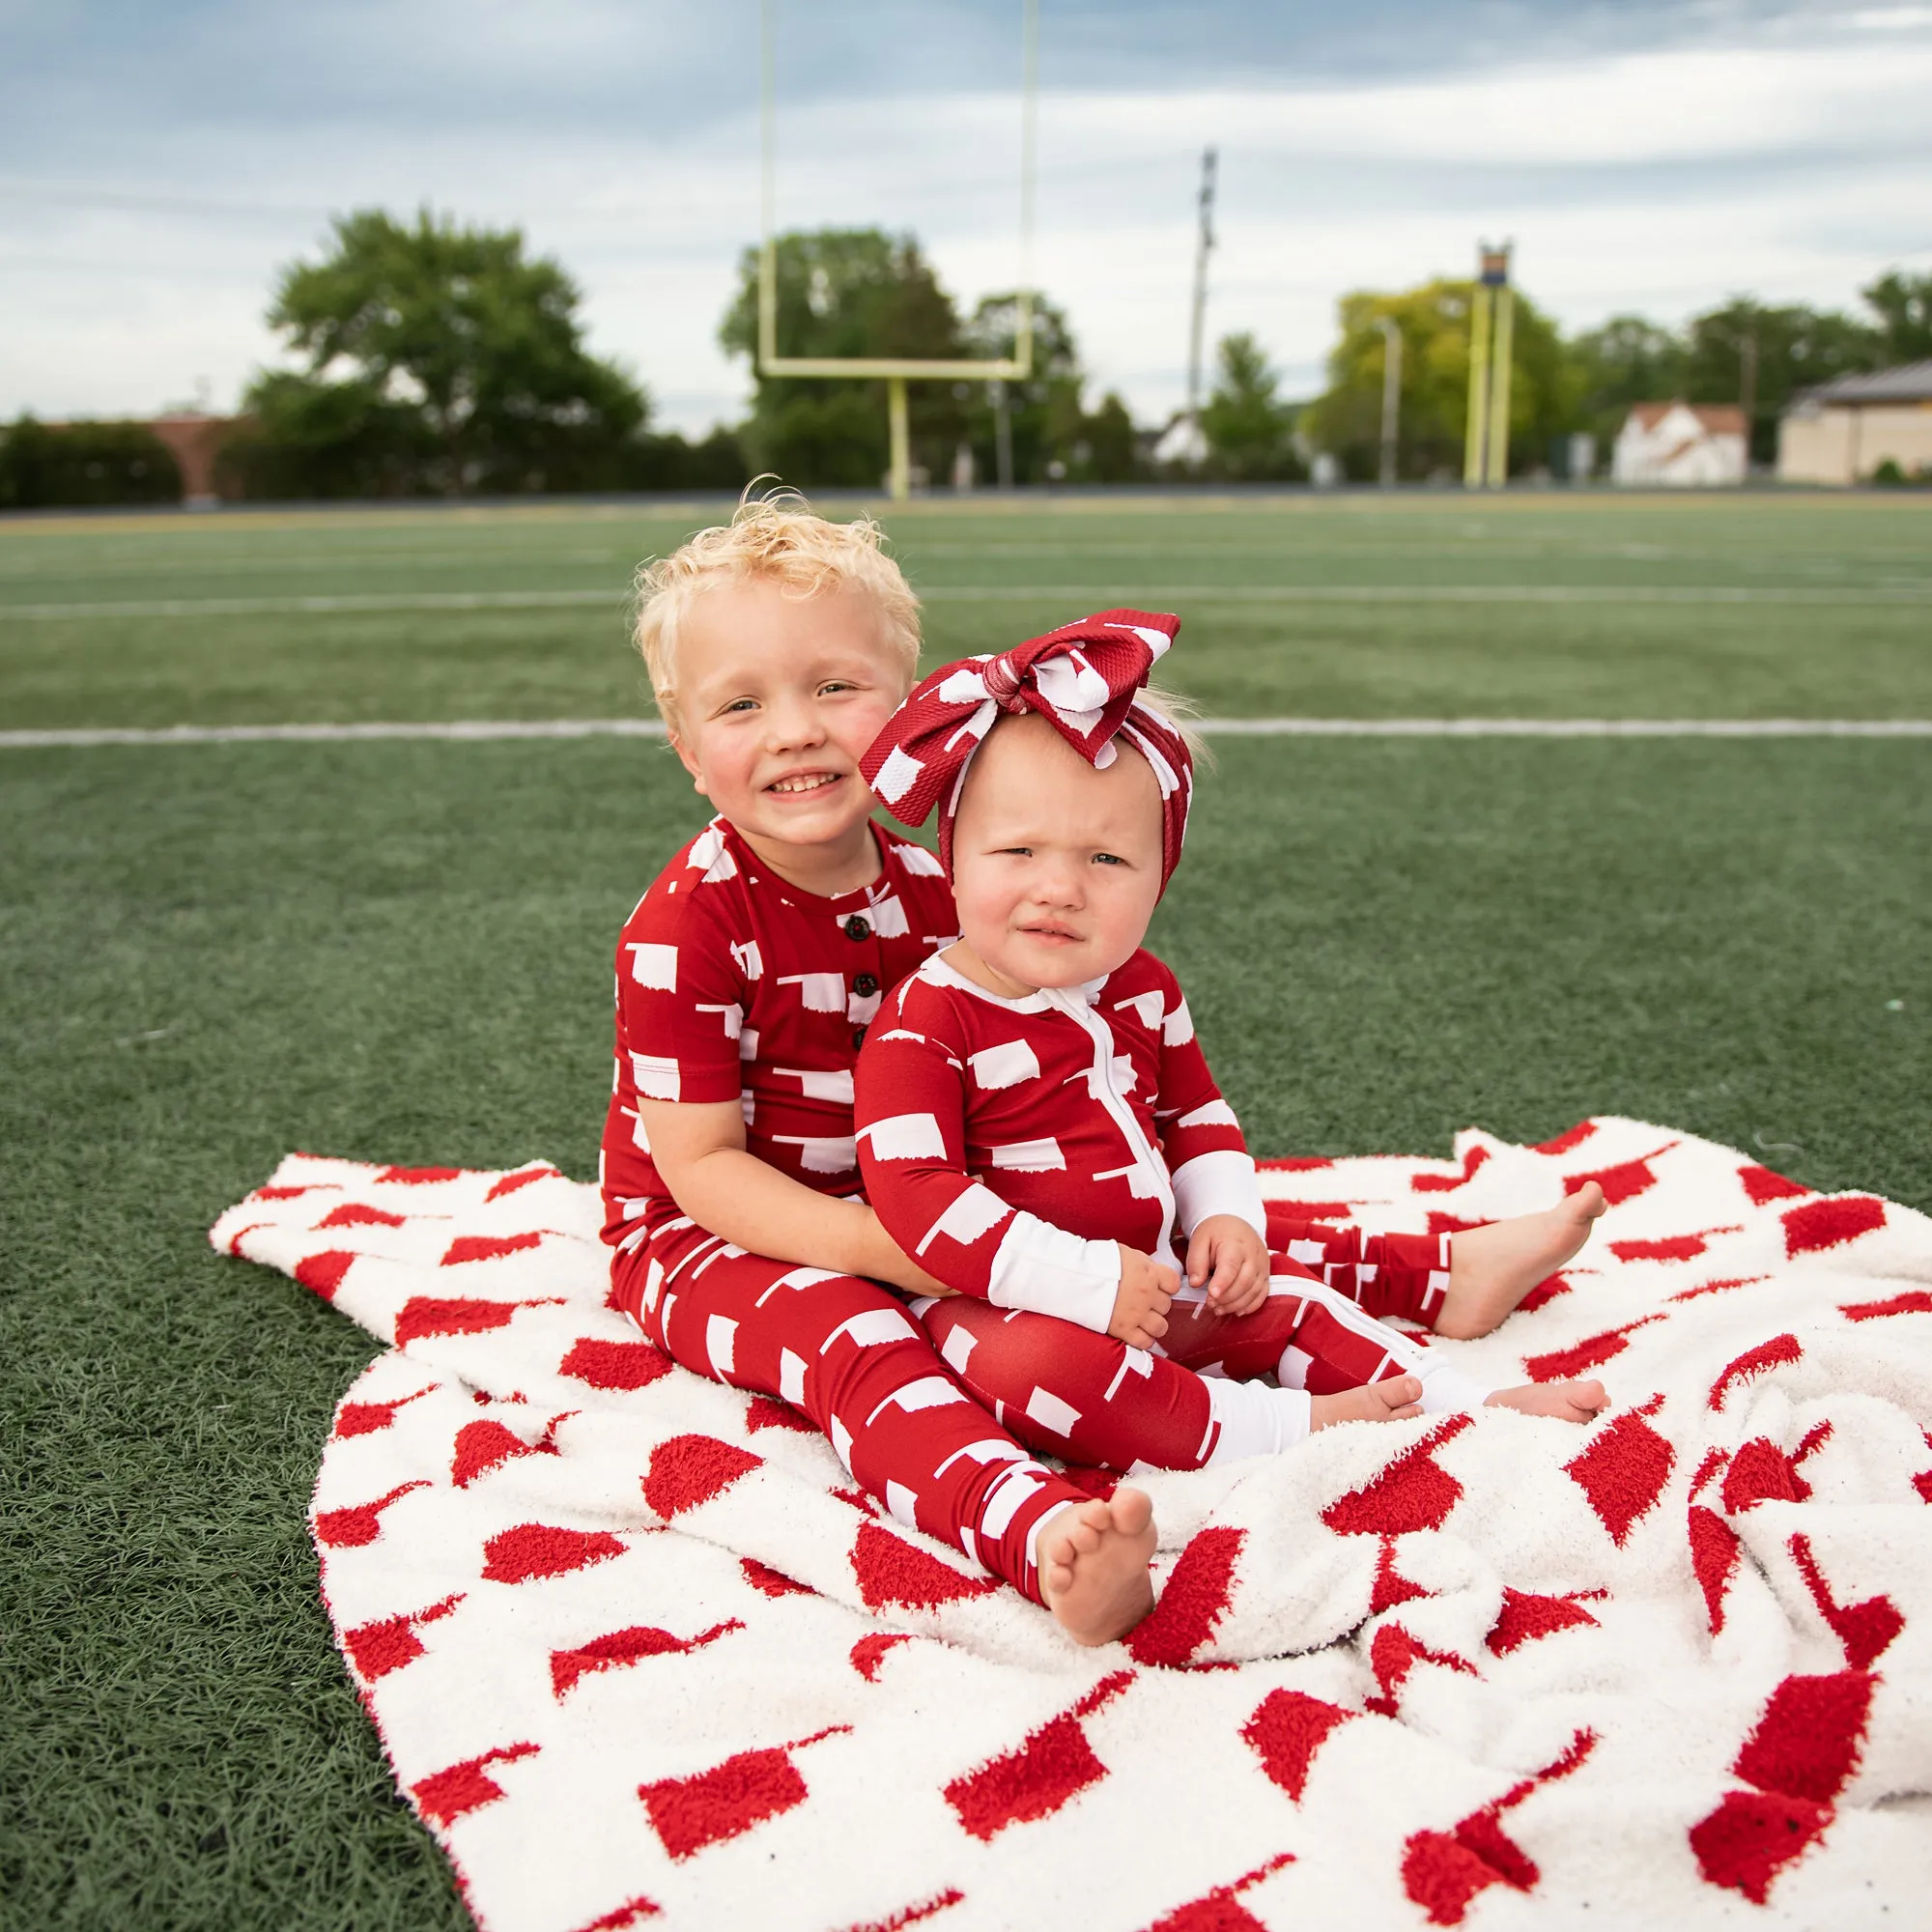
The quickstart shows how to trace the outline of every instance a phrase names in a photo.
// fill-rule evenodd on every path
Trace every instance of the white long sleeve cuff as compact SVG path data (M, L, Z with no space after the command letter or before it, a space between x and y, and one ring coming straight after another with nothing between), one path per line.
M988 1298L993 1305L1051 1315L1102 1334L1108 1332L1121 1281L1121 1256L1115 1241L1081 1238L1032 1214L1018 1210L1003 1237L990 1268Z
M1253 1157L1245 1152L1224 1148L1200 1154L1180 1166L1172 1176L1178 1224L1184 1236L1190 1236L1203 1220L1225 1213L1243 1220L1265 1240L1266 1216Z

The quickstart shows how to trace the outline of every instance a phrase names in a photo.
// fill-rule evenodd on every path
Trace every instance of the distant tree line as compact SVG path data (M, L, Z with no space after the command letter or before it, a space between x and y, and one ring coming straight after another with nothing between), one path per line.
M653 428L651 397L629 372L585 348L579 287L555 261L528 255L521 231L468 227L422 212L412 223L369 210L337 218L324 258L282 270L267 316L294 365L258 374L220 454L216 478L225 497L281 499L649 491L735 491L762 471L810 488L878 488L890 458L883 384L755 377L749 416L697 440ZM1052 301L1034 301L1032 375L1020 383L916 382L909 389L913 463L938 485L967 468L980 483L1114 483L1169 477L1238 483L1300 480L1323 452L1350 478L1372 478L1378 461L1385 317L1403 336L1400 474L1416 479L1461 475L1472 284L1440 278L1405 292L1345 295L1324 392L1304 404L1290 400L1254 334L1223 337L1196 436L1163 442L1110 390L1094 405L1069 320ZM1532 472L1580 430L1608 440L1635 401L1747 402L1755 460L1774 457L1778 417L1795 390L1847 373L1932 355L1932 275L1891 270L1862 291L1863 316L1737 298L1675 329L1628 314L1568 340L1531 300L1517 295L1511 416L1511 469ZM1020 312L1014 294L993 294L963 313L912 238L866 228L785 234L777 243L778 340L781 355L1000 359L1014 355ZM26 418L0 433L0 507L176 501L183 487L175 457L140 423L41 424ZM747 249L718 339L755 363L758 252Z

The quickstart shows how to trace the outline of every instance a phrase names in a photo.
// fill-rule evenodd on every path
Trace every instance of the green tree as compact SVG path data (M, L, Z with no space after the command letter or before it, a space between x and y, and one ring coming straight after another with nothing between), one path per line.
M1883 364L1889 366L1932 357L1932 272L1915 274L1893 269L1861 291L1864 302L1881 318L1882 337L1880 352Z
M871 229L785 233L777 241L777 344L781 356L958 358L963 353L957 311L913 237ZM751 417L739 433L751 463L798 485L877 488L890 461L886 385L880 381L775 379L758 374ZM913 461L936 476L947 471L965 423L965 410L948 384L915 383L908 387ZM741 259L739 289L721 325L719 338L725 350L756 358L760 251L748 247Z
M1616 438L1632 407L1639 403L1673 400L1684 392L1686 362L1685 341L1671 330L1636 315L1618 315L1575 339L1570 348L1581 420L1605 449Z
M1206 474L1219 479L1247 482L1291 479L1306 473L1291 443L1296 411L1278 397L1279 380L1253 333L1241 332L1223 337L1217 346L1215 384L1201 412L1201 428L1207 446Z
M1776 460L1779 418L1796 391L1881 364L1884 339L1875 327L1842 313L1801 306L1769 307L1750 298L1737 298L1693 319L1687 329L1683 393L1687 401L1708 404L1740 404L1746 395L1746 357L1755 355L1750 431L1752 461L1764 465Z
M113 421L43 424L25 414L11 426L0 426L0 509L179 501L184 491L175 456L144 423Z
M1439 278L1400 294L1353 291L1339 303L1340 340L1328 358L1328 389L1303 412L1299 426L1307 440L1337 456L1349 476L1365 480L1378 474L1385 345L1378 321L1385 315L1396 323L1404 341L1398 472L1409 478L1462 475L1466 424L1472 281ZM1520 472L1544 462L1552 438L1577 426L1577 380L1554 324L1519 291L1514 299L1509 466Z
M424 211L411 227L377 210L336 217L332 246L320 262L292 264L280 276L268 320L307 366L260 376L246 400L259 427L236 460L310 480L315 494L501 491L610 487L621 470L623 448L647 419L648 401L624 371L588 354L577 313L581 292L555 261L526 257L521 231L464 227Z

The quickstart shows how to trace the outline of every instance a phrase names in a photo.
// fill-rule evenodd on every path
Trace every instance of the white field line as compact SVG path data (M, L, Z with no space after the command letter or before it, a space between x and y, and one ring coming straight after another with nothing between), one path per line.
M1389 585L1385 584L1094 586L1058 585L927 586L918 593L925 603L1058 603L1087 608L1165 608L1180 605L1393 604L1547 605L1787 606L1812 607L1912 606L1932 603L1932 582L1920 584L1831 588L1796 586L1539 585ZM558 589L0 604L0 621L486 611L601 607L616 612L628 607L631 593L605 589Z
M1405 719L1264 718L1197 721L1197 728L1211 735L1394 738L1932 738L1932 720L1681 719ZM0 731L0 750L279 742L469 741L663 737L663 723L648 719L185 725L156 729L90 728Z

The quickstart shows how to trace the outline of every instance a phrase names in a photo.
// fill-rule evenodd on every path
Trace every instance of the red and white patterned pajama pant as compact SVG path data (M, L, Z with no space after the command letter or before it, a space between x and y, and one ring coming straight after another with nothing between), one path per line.
M900 1520L947 1542L1036 1601L1040 1601L1035 1559L1037 1529L1055 1510L1091 1497L1038 1463L960 1387L902 1301L872 1281L750 1254L689 1225L615 1260L617 1301L633 1311L649 1339L686 1367L720 1382L780 1399L805 1414L830 1440L858 1484Z
M1396 1315L1432 1326L1448 1281L1448 1236L1365 1236L1269 1213L1270 1283L1268 1298L1252 1314L1229 1319L1210 1313L1201 1293L1182 1286L1156 1351L1144 1351L1055 1317L1003 1309L962 1294L917 1304L929 1335L961 1381L1021 1442L1072 1463L1109 1467L1196 1468L1234 1455L1265 1453L1295 1438L1279 1434L1285 1411L1276 1391L1235 1387L1268 1376L1313 1396L1333 1393L1411 1372L1435 1380L1439 1372L1421 1347L1369 1316Z

